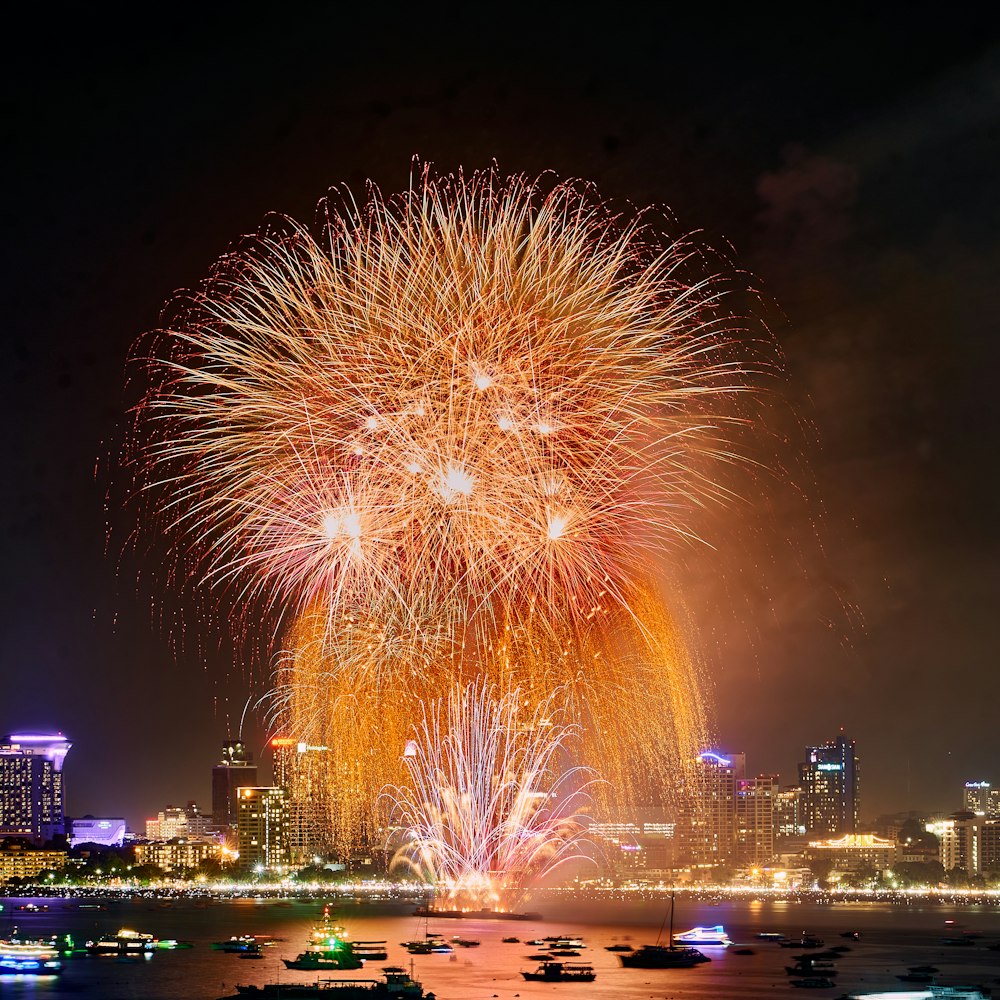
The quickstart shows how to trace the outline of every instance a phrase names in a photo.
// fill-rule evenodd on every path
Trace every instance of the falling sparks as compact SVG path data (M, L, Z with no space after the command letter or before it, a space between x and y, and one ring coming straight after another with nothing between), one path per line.
M575 850L583 830L580 815L589 804L586 791L592 777L585 769L566 767L563 760L576 736L575 727L559 724L552 697L526 707L518 690L501 695L485 683L473 683L425 706L423 717L405 751L406 785L389 790L392 820L408 833L393 862L434 884L444 905L462 909L512 907L532 881L551 873L557 866L578 856Z
M143 409L151 433L142 450L151 486L205 578L236 589L245 608L277 608L286 624L272 704L284 732L328 749L327 825L334 843L356 843L386 819L372 809L382 786L404 782L401 749L438 693L480 681L519 691L529 706L552 705L579 726L578 754L607 780L598 796L632 802L650 786L664 790L704 736L705 716L696 669L663 597L663 564L672 553L697 543L702 509L731 499L724 472L744 459L749 422L742 408L766 362L751 356L726 295L737 285L727 265L686 239L663 243L654 222L612 215L587 186L566 182L544 193L535 182L488 173L435 179L427 171L407 193L386 200L374 190L364 208L326 206L327 225L320 239L293 222L270 227L224 258L173 324Z

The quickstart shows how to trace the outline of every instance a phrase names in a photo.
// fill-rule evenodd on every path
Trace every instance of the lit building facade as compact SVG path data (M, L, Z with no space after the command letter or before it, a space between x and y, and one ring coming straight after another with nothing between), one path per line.
M70 847L76 847L83 844L92 844L109 847L123 845L127 829L125 817L99 817L87 816L80 818L75 818L70 821Z
M597 846L599 861L610 875L667 873L674 865L676 823L669 820L664 807L648 806L636 806L627 811L628 819L614 821L594 820L587 826L587 840Z
M287 791L283 788L274 786L262 787L240 787L237 791L237 806L236 823L238 834L239 863L242 868L282 869L288 866L289 860Z
M63 869L66 865L67 851L49 850L23 849L20 845L16 845L0 851L0 883L16 878L34 878L42 871Z
M163 843L136 844L134 848L136 865L155 864L169 874L181 869L192 869L208 861L225 862L224 849L220 844L208 840L179 837Z
M808 856L813 859L826 859L831 861L834 869L843 872L857 872L869 867L879 872L890 870L897 860L899 847L896 841L871 834L845 834L839 838L811 841L808 846Z
M286 737L276 737L270 740L273 780L275 786L285 789L287 793L289 863L302 864L327 851L328 847L324 833L326 826L323 815L324 803L323 793L326 788L327 777L323 757L328 752L326 746L314 746Z
M775 793L774 800L774 823L775 837L777 841L804 835L806 831L803 815L802 790L800 786L794 785L784 787Z
M230 740L224 742L222 758L212 769L212 820L214 828L222 832L229 832L236 823L237 803L237 789L242 786L251 787L257 786L257 768L253 761L253 755L240 740Z
M695 867L707 867L735 861L737 852L736 794L737 782L745 778L745 755L741 753L723 755L713 751L705 751L695 760L691 775L691 786L678 830L681 859Z
M1000 821L992 820L969 811L960 811L945 820L928 823L926 829L937 836L939 841L939 858L944 870L960 869L971 876L1000 867Z
M169 841L177 838L200 837L205 838L212 837L216 830L213 817L200 814L196 803L192 801L185 808L169 806L159 812L156 819L148 819L145 824L146 838L153 841Z
M962 809L990 819L1000 819L1000 787L993 787L990 782L981 780L965 782L963 788L963 800Z
M65 833L63 764L72 744L61 733L51 734L22 733L10 735L0 744L0 837L21 837L40 844Z
M854 741L841 736L822 745L806 748L806 760L799 765L799 784L802 790L802 819L808 833L819 832L836 834L857 832L859 824L859 764Z
M774 813L775 797L778 793L778 775L759 775L754 778L737 779L735 783L736 805L736 831L737 857L742 864L757 866L764 865L771 861L775 853L775 830Z
M982 872L1000 873L1000 818L986 818L980 825L980 866Z

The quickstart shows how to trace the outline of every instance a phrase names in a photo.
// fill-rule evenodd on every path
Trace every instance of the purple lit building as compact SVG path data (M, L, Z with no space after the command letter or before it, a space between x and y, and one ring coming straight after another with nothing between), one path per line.
M40 844L65 833L63 763L72 743L61 734L20 733L7 736L0 744L0 838L21 837Z

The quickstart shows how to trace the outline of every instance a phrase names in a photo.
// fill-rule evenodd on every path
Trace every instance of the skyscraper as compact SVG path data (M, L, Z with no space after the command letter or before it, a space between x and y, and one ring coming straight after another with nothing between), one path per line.
M239 787L237 794L237 806L236 823L238 831L239 864L244 868L282 868L289 863L287 811L287 794L283 788L270 786L266 787Z
M805 826L802 816L802 788L796 785L785 786L775 794L774 805L774 827L776 840L800 836L805 833Z
M755 778L736 779L736 832L738 856L742 863L750 865L764 865L774 857L774 817L775 797L778 792L778 775L759 775Z
M808 832L844 833L857 833L859 822L859 763L853 740L849 740L841 734L837 738L822 745L806 748L806 760L799 765L799 783L802 789L802 819Z
M63 763L72 743L60 733L52 734L10 734L0 745L0 837L23 837L39 844L65 833Z
M998 807L997 797L992 788L990 782L982 780L972 780L964 782L962 809L973 813L979 816L987 816L995 819L1000 813L995 815L991 812Z
M322 767L322 757L328 750L323 746L312 746L287 737L273 737L270 742L274 785L287 791L289 861L293 863L304 863L317 854L325 853L328 846L325 842L323 816L323 799L321 793L327 771Z
M685 860L694 865L702 867L733 861L736 853L736 783L745 778L745 754L723 754L707 750L698 756L692 774L692 786L685 812L678 829L681 850Z
M237 789L242 786L252 787L257 785L257 770L252 753L247 750L241 740L230 739L223 744L223 753L221 761L212 768L212 820L215 827L220 830L231 830L237 820Z

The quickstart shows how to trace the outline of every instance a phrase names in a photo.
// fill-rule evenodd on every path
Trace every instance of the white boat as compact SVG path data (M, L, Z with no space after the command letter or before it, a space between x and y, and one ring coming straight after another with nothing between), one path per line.
M123 928L116 935L105 935L94 941L88 941L86 947L89 952L96 955L107 954L135 954L151 951L156 948L157 943L153 935Z
M673 936L674 941L692 945L709 946L728 946L733 943L726 933L722 924L709 927L697 926L687 931L678 933Z
M48 942L36 940L9 939L0 941L0 975L57 975L61 971L62 965L57 949Z
M915 990L866 993L854 993L848 994L850 1000L989 1000L989 995L982 992L979 987L969 986L941 986L933 985L923 989Z

